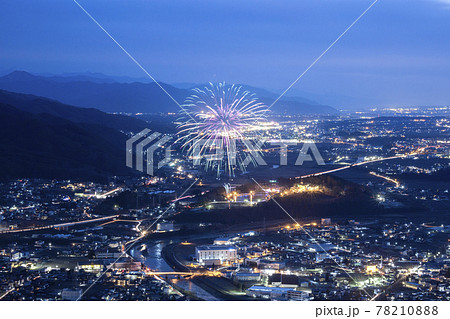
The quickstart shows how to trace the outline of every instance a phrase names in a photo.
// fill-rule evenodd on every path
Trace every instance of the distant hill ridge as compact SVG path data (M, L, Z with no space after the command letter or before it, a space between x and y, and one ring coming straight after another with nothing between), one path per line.
M125 166L125 142L127 138L126 132L137 132L147 127L152 129L152 124L124 115L108 114L96 109L75 107L50 99L32 95L16 93L0 90L0 178L22 178L26 177L41 178L62 178L96 180L104 180L113 175L127 175L136 173Z
M158 113L179 112L179 106L158 87L157 83L143 83L139 82L127 83L121 83L106 79L102 80L87 76L74 75L70 76L42 76L34 75L24 71L15 71L0 78L0 89L21 93L38 95L57 100L67 104L89 108L96 108L102 111L112 113ZM273 107L273 112L299 114L334 114L339 112L330 106L322 105L306 99L289 97L280 99ZM193 93L191 89L179 88L160 82L159 84L179 103L183 103L186 98ZM261 89L244 86L250 90L255 92L260 100L269 105L277 98L277 94Z
M104 179L108 176L126 174L124 148L126 136L118 131L107 127L95 124L75 123L46 113L36 114L25 112L8 104L0 103L0 178L21 178L25 177L44 178Z
M45 113L77 123L85 123L102 125L111 128L126 132L136 132L148 127L147 123L138 119L129 116L117 114L109 114L93 108L85 108L68 105L55 100L29 94L23 94L0 90L0 103L11 105L20 110L36 114Z

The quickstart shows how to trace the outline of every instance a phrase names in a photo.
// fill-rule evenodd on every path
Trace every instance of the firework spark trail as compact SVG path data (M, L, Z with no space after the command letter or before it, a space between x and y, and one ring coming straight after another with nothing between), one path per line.
M183 119L183 124L179 125L179 139L182 143L182 147L187 150L188 154L194 158L205 158L207 168L217 165L218 176L222 171L227 171L230 176L234 175L235 168L245 171L242 151L239 146L244 146L250 153L261 152L260 147L254 147L249 141L255 128L255 120L263 117L268 107L256 99L254 95L238 86L233 85L228 86L221 82L217 86L211 85L201 89L194 89L194 94L187 98L183 106L190 116Z

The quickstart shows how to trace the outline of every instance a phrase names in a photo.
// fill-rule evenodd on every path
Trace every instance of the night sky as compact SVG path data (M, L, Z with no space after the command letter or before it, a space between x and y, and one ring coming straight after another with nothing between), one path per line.
M223 81L248 84L277 91L283 90L355 20L374 0L263 1L259 0L231 1L111 1L78 0L156 79L169 83ZM306 92L329 96L338 95L374 99L388 105L450 104L450 1L438 0L380 0L320 61L289 93L300 95ZM145 77L144 73L105 35L72 0L15 1L0 2L0 70L1 74L17 69L31 72L55 74L93 72L134 77Z

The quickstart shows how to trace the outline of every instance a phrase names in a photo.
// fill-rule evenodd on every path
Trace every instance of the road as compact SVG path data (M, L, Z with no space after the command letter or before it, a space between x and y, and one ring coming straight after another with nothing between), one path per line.
M422 152L424 150L419 150L419 151L407 154L399 155L383 158L371 160L366 161L348 165L334 169L329 170L311 174L295 177L295 179L300 179L317 176L333 173L353 167L369 164L377 162L395 159L406 158L406 157L416 155Z
M103 217L97 218L84 220L65 223L48 225L44 226L26 228L6 230L0 231L0 234L4 234L17 233L23 232L36 231L50 229L55 229L69 227L77 225L95 222L98 222L117 218L121 215L112 215L110 216Z

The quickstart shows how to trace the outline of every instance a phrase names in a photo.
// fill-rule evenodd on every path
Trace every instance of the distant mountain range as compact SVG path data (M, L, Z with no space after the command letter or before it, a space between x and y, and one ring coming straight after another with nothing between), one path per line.
M178 112L180 107L166 95L156 83L143 83L139 82L125 83L117 82L113 79L95 77L95 75L44 76L35 75L22 71L15 71L0 78L0 89L21 93L43 96L69 104L81 107L96 108L102 111L112 113L159 113ZM320 104L307 99L297 97L281 98L273 107L273 112L295 114L335 114L339 112L332 107ZM178 87L163 83L159 83L180 105L192 92L185 84ZM269 105L279 96L269 91L247 86L243 86L255 93L260 100Z

